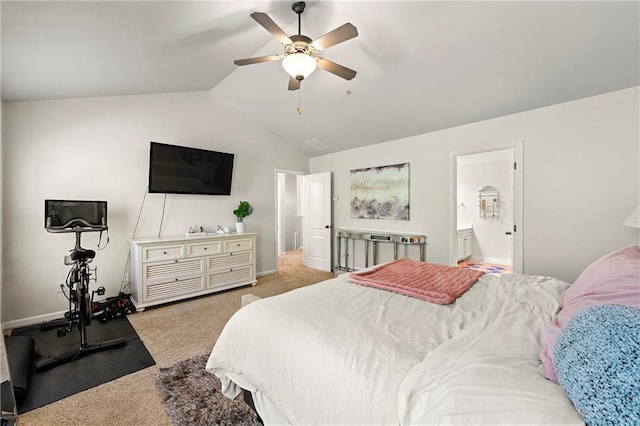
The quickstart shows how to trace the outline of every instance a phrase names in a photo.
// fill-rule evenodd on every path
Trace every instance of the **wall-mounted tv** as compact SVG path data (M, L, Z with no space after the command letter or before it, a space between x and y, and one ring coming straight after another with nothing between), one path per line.
M149 184L148 189L150 193L200 194L213 195L230 195L234 160L234 154L166 144L151 141L150 146L149 177Z

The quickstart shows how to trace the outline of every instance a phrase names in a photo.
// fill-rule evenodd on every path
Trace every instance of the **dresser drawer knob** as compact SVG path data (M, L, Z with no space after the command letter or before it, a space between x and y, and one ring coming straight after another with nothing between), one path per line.
M163 251L163 254L165 255L168 253L165 251Z

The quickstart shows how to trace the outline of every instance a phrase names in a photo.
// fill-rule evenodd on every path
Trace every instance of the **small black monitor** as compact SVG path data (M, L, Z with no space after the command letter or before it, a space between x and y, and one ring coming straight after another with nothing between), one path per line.
M107 201L71 200L55 200L47 199L45 202L45 228L48 230L72 230L80 228L84 230L105 230L107 227Z

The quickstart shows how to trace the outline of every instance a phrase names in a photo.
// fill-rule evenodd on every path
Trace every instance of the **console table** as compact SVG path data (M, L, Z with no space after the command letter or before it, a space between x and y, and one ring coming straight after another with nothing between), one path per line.
M256 233L231 233L190 236L146 238L130 240L131 260L131 299L138 311L143 311L145 307L174 301L240 286L256 284L255 257Z
M419 246L420 260L425 262L426 246L426 236L424 235L405 233L401 234L397 233L390 233L382 231L371 231L348 229L336 229L335 234L337 241L337 251L338 261L335 269L338 271L354 271L355 269L348 267L349 251L349 240L360 240L364 241L365 267L369 267L369 245L372 244L372 249L373 265L377 264L378 246L379 243L388 243L393 245L393 254L394 260L398 258L398 246L403 245ZM341 262L344 258L344 264ZM343 255L343 246L344 248L344 256Z

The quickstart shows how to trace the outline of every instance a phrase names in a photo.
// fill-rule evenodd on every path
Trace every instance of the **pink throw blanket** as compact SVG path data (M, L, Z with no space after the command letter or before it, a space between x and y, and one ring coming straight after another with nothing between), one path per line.
M439 304L450 304L471 287L484 272L465 268L453 267L412 260L408 258L402 258L367 270L350 274L349 282L394 292Z

